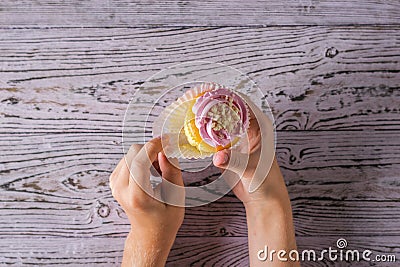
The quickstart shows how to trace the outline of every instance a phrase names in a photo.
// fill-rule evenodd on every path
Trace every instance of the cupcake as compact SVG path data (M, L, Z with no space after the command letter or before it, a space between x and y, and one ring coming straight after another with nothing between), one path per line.
M170 135L168 147L165 151L167 156L181 158L204 158L210 156L218 151L234 146L240 139L247 130L249 126L249 110L245 102L236 92L216 83L204 83L189 90L169 106L164 109L160 116L155 122L153 128L153 135L160 135L166 134Z

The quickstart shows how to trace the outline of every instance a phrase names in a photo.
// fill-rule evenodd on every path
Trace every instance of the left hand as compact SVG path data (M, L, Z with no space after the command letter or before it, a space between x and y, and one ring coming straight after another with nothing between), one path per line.
M150 183L150 169L152 165L161 172L161 176L168 181L177 185L183 186L182 176L180 170L168 161L166 157L162 152L161 138L155 138L143 145L136 144L132 145L127 154L119 163L113 172L110 177L110 186L114 197L119 203L126 213L131 225L131 229L126 244L124 255L123 265L131 258L137 263L141 261L146 264L148 259L140 259L146 255L166 260L170 249L175 239L176 234L183 221L184 215L184 208L163 203L152 197L157 195L159 199L163 193L162 183L153 189ZM182 207L183 205L184 195L182 195Z

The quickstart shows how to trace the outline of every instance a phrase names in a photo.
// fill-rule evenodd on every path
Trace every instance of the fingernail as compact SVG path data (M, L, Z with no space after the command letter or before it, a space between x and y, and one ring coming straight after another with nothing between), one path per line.
M228 154L224 154L224 164L227 163L228 163L229 159L229 158Z
M221 159L221 164L226 164L228 162L229 158L228 154L224 153L222 159L221 157L222 161Z

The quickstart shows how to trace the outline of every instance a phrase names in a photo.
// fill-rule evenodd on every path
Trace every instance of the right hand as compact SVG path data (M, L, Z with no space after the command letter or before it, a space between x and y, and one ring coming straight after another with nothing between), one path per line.
M242 95L250 110L250 125L246 136L243 138L242 143L237 150L226 149L218 152L214 155L213 164L228 173L223 174L232 181L237 181L238 174L241 179L232 189L235 194L242 202L246 204L266 199L271 194L270 191L276 191L274 184L281 187L283 180L278 178L283 176L281 176L278 164L274 158L274 134L271 120L247 97ZM230 179L235 175L236 179Z

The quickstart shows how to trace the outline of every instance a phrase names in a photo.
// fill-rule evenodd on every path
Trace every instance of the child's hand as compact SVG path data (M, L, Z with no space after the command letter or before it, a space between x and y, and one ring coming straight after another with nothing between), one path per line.
M126 242L123 262L123 266L131 266L131 261L135 262L136 266L158 266L164 264L174 241L177 232L182 223L184 216L184 208L168 205L157 200L148 194L149 193L160 198L163 193L163 188L162 183L153 190L150 183L150 169L153 164L159 165L155 168L160 170L163 178L177 185L183 186L182 176L180 170L170 163L162 152L161 138L156 138L143 145L132 145L126 156L121 160L113 172L110 177L110 186L114 197L119 203L127 215L131 224L131 229ZM185 197L183 191L181 197L183 206Z
M273 176L280 176L279 168L274 158L274 135L272 121L247 97L242 95L250 109L250 125L246 135L243 139L241 144L238 150L230 150L228 149L220 151L214 155L213 161L214 165L227 171L225 177L230 177L239 175L241 179L233 189L238 198L244 202L245 204L259 199L264 200L269 191L273 190L270 185L273 181L269 181L277 178L266 177L269 173Z
M258 251L268 244L269 249L277 251L283 249L290 251L296 248L296 244L293 223L290 201L286 187L280 169L274 156L274 134L272 124L268 117L259 109L248 98L244 97L252 112L251 116L250 127L247 133L248 145L238 151L228 150L219 151L214 157L213 161L216 166L221 168L228 172L225 177L228 183L237 181L237 174L241 179L232 189L238 198L243 202L245 207L248 226L249 254L250 262L250 266L300 266L298 261L285 261L263 262L258 259Z

